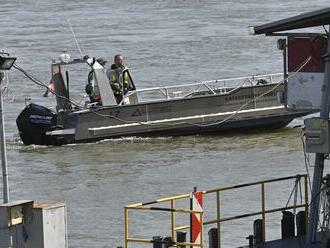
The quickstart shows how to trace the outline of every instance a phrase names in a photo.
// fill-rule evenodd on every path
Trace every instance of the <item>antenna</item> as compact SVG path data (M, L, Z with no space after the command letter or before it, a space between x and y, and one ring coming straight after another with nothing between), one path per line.
M64 12L65 10L63 2L61 4L60 0L57 0L58 4L60 5L63 10L63 14L66 20L66 21L70 28L72 34L75 40L76 44L77 47L80 54L81 58L83 58L83 54L78 41L72 25L69 19Z
M67 17L66 20L71 30L72 34L74 38L79 52L81 56L82 59L83 56L82 51L80 47L77 39L72 25L69 19Z

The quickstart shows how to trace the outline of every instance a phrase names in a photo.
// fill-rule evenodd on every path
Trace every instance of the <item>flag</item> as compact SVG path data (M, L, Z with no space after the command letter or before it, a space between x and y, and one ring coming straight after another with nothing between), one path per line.
M54 88L54 83L53 79L51 79L49 84L47 88L45 93L43 95L44 97L48 97L49 92L51 92L51 95L54 95L54 91L55 93Z

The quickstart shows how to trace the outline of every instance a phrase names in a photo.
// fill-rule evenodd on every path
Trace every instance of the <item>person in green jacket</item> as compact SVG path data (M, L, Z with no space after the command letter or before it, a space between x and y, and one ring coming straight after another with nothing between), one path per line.
M129 88L129 81L128 74L124 73L122 82L120 82L120 76L127 67L124 64L124 59L122 55L121 54L117 54L114 58L114 64L112 64L110 68L107 69L106 73L118 104L119 103L123 100L123 95L126 94Z

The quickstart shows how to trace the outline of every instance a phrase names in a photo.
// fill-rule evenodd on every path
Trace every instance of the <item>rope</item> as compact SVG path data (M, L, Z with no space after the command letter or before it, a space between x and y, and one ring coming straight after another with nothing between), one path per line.
M308 179L308 181L310 192L312 192L312 189L310 176L309 167L311 166L310 163L309 156L306 151L306 146L304 138L304 134L302 134L301 137L302 147L303 145L304 160L305 168ZM303 130L300 132L303 133Z
M47 89L53 94L58 97L62 99L64 99L71 103L73 105L79 108L84 108L84 107L64 96L62 96L58 94L48 87L48 85L47 85L41 81L35 78L30 74L27 72L22 68L15 63L13 66L13 68L14 68L21 72L29 79L34 83L37 85Z
M288 199L287 204L286 202L286 206L287 208L289 204L293 195L294 195L293 199L294 203L294 208L297 204L298 196L298 190L299 188L300 198L302 203L302 199L301 182L301 177L298 177L295 181L295 183ZM293 209L293 214L295 215L296 208Z

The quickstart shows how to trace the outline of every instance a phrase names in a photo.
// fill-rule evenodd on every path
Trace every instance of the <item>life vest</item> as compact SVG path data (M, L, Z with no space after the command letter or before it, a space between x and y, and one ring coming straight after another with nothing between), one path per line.
M119 83L119 78L123 71L124 70L128 68L125 67L123 68L117 69L113 69L109 71L108 76L108 77L110 81L110 83ZM124 87L129 84L128 79L129 81L127 73L124 73L123 78L124 76L123 81Z

